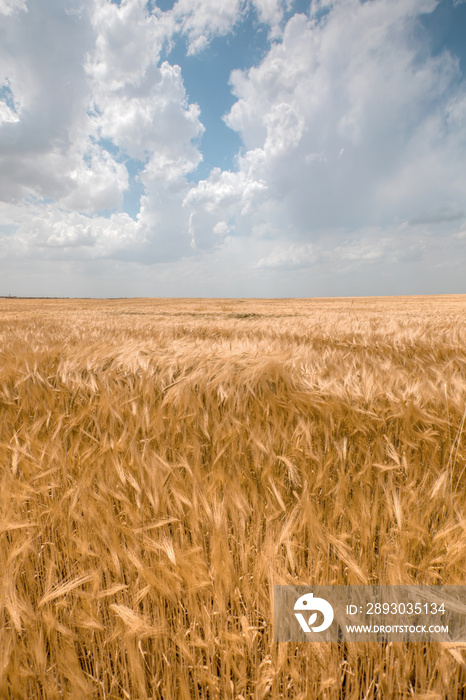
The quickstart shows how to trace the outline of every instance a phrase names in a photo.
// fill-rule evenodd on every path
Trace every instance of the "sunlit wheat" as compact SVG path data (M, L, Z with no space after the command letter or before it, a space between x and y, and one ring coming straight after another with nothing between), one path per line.
M231 698L455 698L466 696L465 650L461 645L419 644L272 644L273 584L465 584L466 563L466 298L455 296L429 298L237 301L233 300L0 301L0 698L160 698L164 700Z

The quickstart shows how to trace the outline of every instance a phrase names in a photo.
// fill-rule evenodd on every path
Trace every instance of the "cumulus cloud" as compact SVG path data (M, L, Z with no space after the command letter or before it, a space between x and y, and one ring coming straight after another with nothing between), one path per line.
M196 144L203 132L198 105L188 102L180 68L159 59L162 47L173 28L169 15L158 10L151 11L143 0L126 0L119 4L101 0L82 3L77 0L37 0L21 18L14 9L28 9L20 3L9 2L0 6L7 16L0 31L0 116L0 197L6 202L24 201L23 215L16 233L18 251L28 245L63 253L64 249L84 247L88 253L106 255L120 250L118 230L133 247L131 255L153 260L174 256L174 250L190 252L188 227L189 215L181 206L188 187L186 176L196 168L202 157ZM123 197L129 186L128 159L139 162L140 180L145 189L137 224L121 212ZM44 203L42 208L31 208L30 201ZM14 250L13 240L7 240L8 249ZM118 245L108 244L114 238Z
M0 30L0 72L10 93L10 102L14 107L14 115L0 126L0 171L1 197L8 200L31 196L39 196L54 200L66 199L81 183L80 173L87 182L91 170L96 191L108 190L107 183L110 171L124 188L125 180L120 168L108 158L96 154L92 141L92 125L86 112L88 88L82 62L83 56L92 43L88 12L82 11L82 17L70 11L78 5L72 0L65 2L39 0L29 4L27 13L13 14L5 19Z
M220 36L229 33L239 19L243 4L242 0L177 0L169 16L180 31L188 37L188 54L194 54L204 49L214 36Z
M19 121L19 117L14 109L13 109L4 101L0 101L0 124L7 122L14 123Z
M16 12L27 11L27 5L26 0L0 0L0 14L6 15L10 15Z
M281 41L275 42L261 64L246 71L233 71L231 78L232 90L237 99L224 121L239 133L247 150L239 159L236 173L214 173L186 196L185 204L191 206L192 226L209 211L211 215L229 192L228 206L233 213L231 223L242 236L256 229L259 224L272 220L276 229L292 240L316 239L331 227L355 228L389 224L416 218L424 222L427 211L462 211L465 205L466 177L464 166L466 151L464 123L465 87L457 59L447 52L432 56L415 30L419 15L434 10L436 0L376 0L362 3L358 0L312 3L312 16L294 15L288 22ZM244 195L248 192L248 206L244 208ZM236 184L226 189L225 180ZM215 227L215 216L208 225Z
M158 65L160 52L171 22L158 11L150 13L144 0L129 0L120 6L101 0L92 21L98 32L94 54L89 57L86 69L92 80L92 121L99 136L109 141L124 154L146 164L142 180L146 183L156 178L171 179L183 176L195 169L201 160L201 154L193 143L203 132L198 105L188 103L180 67L171 65L166 61Z
M163 21L167 35L171 37L177 33L183 34L187 39L188 49L188 55L194 55L204 50L215 37L224 36L232 32L251 8L255 11L258 20L269 27L271 39L281 35L281 25L285 10L291 8L293 0L177 0L172 9L164 14Z
M432 55L419 28L419 15L434 11L438 0L312 0L308 14L294 14L288 21L292 0L178 0L167 12L144 0L0 0L0 202L6 234L0 241L2 258L105 259L171 264L184 258L199 260L218 260L220 282L235 265L263 276L294 270L301 275L318 267L342 271L373 268L382 263L414 265L430 257L442 236L451 245L463 241L466 204L466 87L459 60L446 50ZM202 160L202 114L199 106L189 100L180 66L170 63L169 47L182 37L191 56L205 50L214 38L229 35L250 12L270 29L268 51L260 62L247 70L232 70L229 83L235 102L223 121L240 136L242 147L228 169L213 168L207 178L196 182L196 170ZM136 179L140 192L133 219L122 210Z
M175 156L188 159L187 150L191 151L191 170L197 166L201 155L190 148L191 141L199 137L203 130L198 106L194 104L188 105L179 66L171 66L168 62L164 62L161 67L153 70L144 91L134 91L131 87L125 90L107 91L95 98L95 115L93 121L100 136L109 140L131 158L144 161L153 154L172 161Z
M20 258L32 258L77 259L89 259L115 256L139 243L141 238L138 224L125 213L114 213L110 217L85 215L75 211L66 211L57 206L35 201L29 201L20 207L14 204L0 206L0 213L4 221L8 222L15 234L0 238L0 257L13 259Z
M144 78L149 67L157 64L166 34L166 26L160 19L160 12L155 14L149 11L146 0L126 0L121 3L111 3L106 0L95 0L94 7L90 20L95 33L95 43L93 51L89 54L86 63L86 70L95 80L94 89L106 91L115 91L129 84L137 87Z
M280 26L284 15L284 11L292 6L291 0L253 0L253 5L257 13L259 20L265 24L269 25L271 29L271 36L275 37L280 35Z
M228 226L228 232L232 228L229 221L234 221L238 214L246 215L251 213L252 205L257 206L261 199L266 194L267 186L262 180L255 179L250 168L248 173L240 171L236 173L215 168L211 173L209 179L202 181L195 187L191 188L184 199L183 206L190 211L190 228L191 244L193 248L203 249L218 245L222 240L217 233L225 230L224 223Z

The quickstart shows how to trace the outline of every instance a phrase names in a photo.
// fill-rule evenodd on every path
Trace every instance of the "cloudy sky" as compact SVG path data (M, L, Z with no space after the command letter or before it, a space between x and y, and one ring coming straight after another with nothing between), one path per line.
M466 292L466 0L11 0L0 0L0 295L67 296L160 296L283 297L450 293Z

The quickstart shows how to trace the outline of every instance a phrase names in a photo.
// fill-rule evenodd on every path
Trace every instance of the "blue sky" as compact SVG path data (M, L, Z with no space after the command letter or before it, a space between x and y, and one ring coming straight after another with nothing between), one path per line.
M466 292L466 2L450 0L333 0L135 0L0 0L0 294L63 296L198 296L259 297L453 293Z

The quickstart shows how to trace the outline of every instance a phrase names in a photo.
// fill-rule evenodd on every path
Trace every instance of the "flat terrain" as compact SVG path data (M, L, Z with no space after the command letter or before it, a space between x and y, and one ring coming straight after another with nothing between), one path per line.
M437 644L273 644L272 605L274 584L465 584L466 565L466 296L291 300L0 300L0 698L159 698L165 700L275 698L423 698L431 700L466 696L466 648Z

